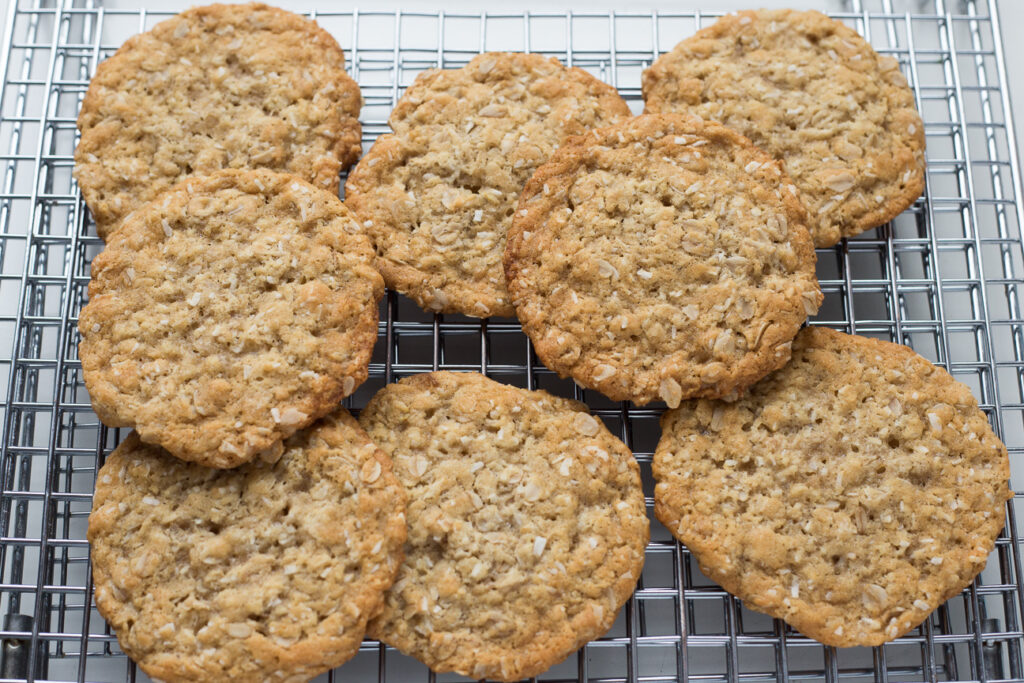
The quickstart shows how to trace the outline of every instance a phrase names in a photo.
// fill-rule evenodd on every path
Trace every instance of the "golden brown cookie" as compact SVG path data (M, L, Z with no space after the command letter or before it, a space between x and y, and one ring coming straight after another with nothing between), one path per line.
M783 162L811 216L810 229L816 245L822 248L891 220L914 202L924 189L925 141L923 124L915 107L913 95L894 58L879 56L855 30L816 11L760 10L727 15L658 58L643 75L643 90L647 111L689 113L721 122L750 138L756 145Z
M923 621L935 608L967 586L982 569L1004 522L1004 502L1010 498L1008 455L967 387L905 346L809 327L796 338L791 363L751 388L746 396L733 403L705 400L688 402L662 417L663 434L654 456L656 515L695 555L703 572L751 608L782 619L811 638L832 646L878 645L898 637Z
M330 412L364 380L377 333L378 303L384 284L372 265L372 249L338 198L291 176L267 171L229 171L186 181L136 212L111 237L106 249L93 260L89 302L79 315L80 355L86 384L96 413L109 426L134 426L143 441L160 445L178 457L213 467L234 467L259 455L272 458L280 453L282 439Z
M791 340L808 315L814 315L822 299L815 275L815 254L806 228L807 214L781 167L743 137L719 124L676 115L645 115L571 139L537 170L522 193L504 257L509 289L524 330L547 367L609 397L643 404L660 398L673 408L687 397L733 397L789 359Z
M346 202L356 213L377 250L378 264L388 286L412 297L424 310L482 317L515 315L507 295L501 260L507 232L519 193L531 174L568 136L617 121L631 113L614 89L579 68L565 68L558 60L534 54L490 53L477 56L461 69L425 71L402 96L389 120L393 133L381 136L346 181Z
M472 677L510 681L537 675L609 629L640 576L649 530L638 467L629 450L578 402L500 384L475 373L436 372L414 376L380 390L359 418L373 440L394 459L396 476L407 487L410 501L405 561L380 615L368 626L368 634L424 661L434 672L454 671Z
M114 56L100 64L84 98L77 124L82 136L75 154L75 176L96 222L99 235L105 240L127 215L189 175L204 175L223 168L263 168L289 172L335 195L339 188L339 171L355 162L360 152L361 129L357 119L361 105L360 89L346 73L343 52L335 40L315 23L290 12L260 4L236 5L216 4L187 10L126 41Z
M393 476L391 461L369 441L365 433L343 408L314 426L287 439L283 456L274 464L257 461L233 470L216 470L181 461L130 434L100 469L88 533L98 609L116 633L122 649L148 674L163 681L305 681L351 658L359 648L367 621L380 610L384 593L395 578L405 536L405 492Z

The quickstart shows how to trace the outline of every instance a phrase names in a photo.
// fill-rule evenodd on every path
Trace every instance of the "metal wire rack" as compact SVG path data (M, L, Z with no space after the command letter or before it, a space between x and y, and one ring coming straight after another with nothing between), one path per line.
M0 278L0 676L1 680L108 681L142 679L94 608L85 532L96 468L124 434L101 426L90 407L77 358L76 318L86 296L90 260L102 247L71 175L77 111L92 71L130 35L149 28L168 13L108 9L80 0L15 0L5 21L0 70ZM906 343L970 386L1009 447L1014 474L1024 460L1024 327L1019 298L1023 281L1021 178L1006 89L1006 73L995 1L855 0L836 16L862 32L879 51L898 58L915 91L928 139L928 183L923 197L893 223L818 253L818 274L827 299L814 323ZM609 634L539 678L545 681L617 681L950 680L1024 680L1024 598L1018 493L1008 505L1008 526L977 582L908 635L882 647L839 650L822 646L745 607L702 576L689 555L655 522L641 583ZM341 42L364 95L364 146L386 130L386 116L403 89L424 68L461 66L482 49L543 51L613 83L639 112L641 71L659 54L715 17L713 12L476 13L349 11L313 13ZM537 361L515 320L430 316L392 292L382 304L380 336L367 383L348 402L357 410L386 381L433 369L478 370L506 382L584 399L637 454L651 506L650 459L658 437L658 409L615 403L554 376ZM339 675L350 681L459 680L455 675L434 676L418 663L370 640Z

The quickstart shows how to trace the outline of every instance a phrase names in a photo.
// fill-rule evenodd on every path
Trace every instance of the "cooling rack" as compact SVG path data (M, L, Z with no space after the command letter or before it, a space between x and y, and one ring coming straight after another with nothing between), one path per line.
M0 680L143 681L93 606L85 531L96 469L125 433L102 426L90 408L77 355L76 319L85 299L91 259L102 247L71 174L78 107L95 66L131 34L150 28L168 13L107 9L90 2L13 0L6 19L0 67L0 278ZM892 223L818 253L818 273L826 298L815 324L906 343L969 385L1009 448L1014 474L1024 462L1024 326L1019 299L1024 260L1021 241L1020 171L1005 85L1007 81L995 1L861 0L834 15L859 30L879 51L897 58L912 85L925 122L928 147L927 188L921 200ZM980 579L904 637L882 647L836 650L816 643L745 607L702 576L691 556L654 522L643 577L610 633L539 678L543 681L784 681L1024 680L1024 600L1018 492L1008 505L1007 526ZM386 130L386 116L403 89L426 67L459 67L481 50L528 50L553 55L615 85L637 113L641 109L640 74L653 58L716 17L715 12L591 12L475 13L362 11L350 9L311 14L341 42L364 95L364 147ZM429 315L391 291L382 303L379 337L367 384L346 402L357 411L384 382L437 368L481 371L501 381L583 399L637 454L651 508L650 458L657 440L660 409L615 403L554 376L539 363L515 320ZM323 678L353 681L450 681L460 677L430 674L421 664L368 640L353 661Z

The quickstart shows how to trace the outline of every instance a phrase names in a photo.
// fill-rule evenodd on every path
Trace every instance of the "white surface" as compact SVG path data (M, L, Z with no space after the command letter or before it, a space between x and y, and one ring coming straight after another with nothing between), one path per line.
M998 0L998 8L1002 30L1007 69L1007 86L1010 93L1018 139L1018 156L1024 160L1024 139L1021 122L1024 115L1024 42L1020 33L1021 29L1024 25L1024 3L1020 0Z

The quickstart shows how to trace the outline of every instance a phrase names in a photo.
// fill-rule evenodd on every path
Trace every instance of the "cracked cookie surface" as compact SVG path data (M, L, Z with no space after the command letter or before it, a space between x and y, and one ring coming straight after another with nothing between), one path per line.
M629 108L613 88L578 68L567 68L553 58L521 53L488 53L475 57L463 69L433 70L420 75L398 102L389 120L393 133L381 136L346 181L346 203L355 211L377 250L379 267L389 287L408 295L427 311L464 314L476 317L513 316L501 264L505 238L519 193L534 170L569 136L630 116Z
M151 31L130 38L113 56L100 64L84 98L77 123L82 136L75 153L75 176L104 240L127 215L189 175L205 175L224 168L264 168L291 173L337 195L340 170L354 163L360 153L361 131L358 119L362 99L357 84L346 74L343 52L331 35L311 21L290 12L260 4L214 5L193 8L156 25Z
M381 449L394 459L396 476L409 490L407 555L381 614L368 626L368 633L423 661L436 672L455 671L467 676L510 681L537 675L608 630L640 577L649 530L638 467L630 451L587 411L583 404L494 382L476 373L438 372L414 376L383 388L360 415L360 422Z
M760 10L727 15L658 58L643 75L643 90L647 112L674 112L694 114L723 123L751 139L757 146L782 161L811 215L810 229L816 245L823 248L889 221L911 205L924 189L925 139L922 119L915 108L914 97L894 58L878 55L855 30L816 11Z
M277 463L253 462L232 470L216 470L177 460L158 447L142 443L134 432L113 452L99 472L88 532L97 607L116 633L122 649L150 675L164 681L231 680L306 681L356 655L368 620L378 612L400 562L405 532L405 492L392 474L391 463L345 410L341 409L310 428L290 437Z
M611 398L643 404L660 398L675 408L683 398L734 396L789 359L791 341L806 317L815 313L822 299L815 275L815 255L806 227L806 212L780 166L740 135L716 123L677 115L645 115L573 138L533 175L522 194L504 257L510 292L524 328L545 366Z
M144 442L159 444L177 457L215 467L232 467L258 456L271 458L280 453L282 439L331 411L363 381L377 333L378 303L384 284L372 264L372 249L339 198L290 176L266 171L223 171L187 181L132 214L93 261L90 300L79 316L80 354L86 386L96 413L109 426L135 426Z
M1010 496L1008 455L968 388L905 346L810 327L797 336L791 363L751 388L746 396L733 403L705 400L688 402L662 417L663 434L654 456L655 512L668 529L694 553L704 573L751 608L782 619L809 637L833 646L881 645L920 624L935 608L964 589L982 569L1004 524L1004 503Z

